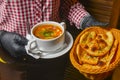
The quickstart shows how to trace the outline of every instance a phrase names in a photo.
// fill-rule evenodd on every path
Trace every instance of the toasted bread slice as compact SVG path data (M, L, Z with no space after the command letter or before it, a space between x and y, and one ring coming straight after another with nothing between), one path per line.
M93 56L102 56L106 54L111 48L114 41L114 36L113 38L112 32L108 31L107 31L103 33L97 33L96 31L92 32L94 31L89 32L91 31L87 32L85 32L80 38L80 44L83 49L88 53Z
M98 62L99 58L97 57L92 56L88 55L88 53L82 49L80 45L78 44L76 48L76 51L79 61L80 64L86 63L87 64L96 65Z
M109 52L104 56L100 57L99 62L98 60L98 65L102 65L103 64L107 66L109 66L112 61L112 60L114 57L115 56L118 45L118 41L116 40L115 40L113 45Z

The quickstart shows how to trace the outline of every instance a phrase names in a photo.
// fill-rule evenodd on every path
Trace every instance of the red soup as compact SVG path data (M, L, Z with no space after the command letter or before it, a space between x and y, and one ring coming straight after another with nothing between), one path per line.
M50 24L43 24L45 25L40 25L36 27L33 31L33 34L37 37L41 39L50 39L55 38L61 35L62 33L62 29L58 26Z

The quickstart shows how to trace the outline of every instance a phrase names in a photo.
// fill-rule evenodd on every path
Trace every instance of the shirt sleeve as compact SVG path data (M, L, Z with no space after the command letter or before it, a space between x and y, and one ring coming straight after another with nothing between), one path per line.
M68 0L70 1L66 0L63 0L62 5L62 9L61 7L62 11L61 9L62 14L62 18L63 17L69 20L71 25L73 24L79 29L81 29L81 27L80 27L83 20L85 16L89 16L89 13L87 12L82 4L76 0Z

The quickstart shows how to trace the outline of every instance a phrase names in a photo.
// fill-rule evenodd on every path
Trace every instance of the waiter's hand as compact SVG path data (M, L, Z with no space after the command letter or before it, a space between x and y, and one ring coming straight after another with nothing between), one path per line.
M26 43L27 45L28 40L24 37L18 34L13 32L9 32L1 30L0 33L0 46L9 54L13 57L18 58L22 57L27 55L25 48Z
M96 26L107 27L108 25L108 23L104 23L96 20L95 18L91 16L86 16L88 17L85 17L82 23L82 27L81 25L82 29L84 29L91 26Z

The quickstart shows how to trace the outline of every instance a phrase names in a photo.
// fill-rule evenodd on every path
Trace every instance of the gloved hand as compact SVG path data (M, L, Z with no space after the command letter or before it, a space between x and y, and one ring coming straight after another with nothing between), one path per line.
M88 17L84 17L83 21L81 25L82 29L85 29L86 27L93 26L107 26L108 24L109 23L104 23L97 21L94 17L90 16L86 16Z
M28 40L22 36L18 34L13 32L9 32L1 30L0 33L0 44L3 49L9 54L13 57L15 58L19 58L27 55L25 48L26 43L27 45Z

